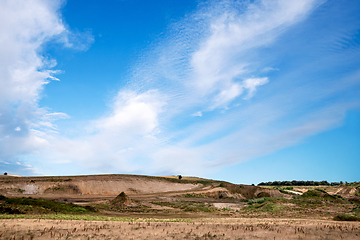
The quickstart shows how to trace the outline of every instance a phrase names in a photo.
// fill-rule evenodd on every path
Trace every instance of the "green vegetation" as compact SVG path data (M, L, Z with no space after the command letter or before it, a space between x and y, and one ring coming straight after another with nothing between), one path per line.
M326 181L298 181L294 180L292 181L286 181L262 182L257 185L260 186L318 186L322 185L331 186L335 186L343 184L343 182L332 182L330 183Z
M209 198L207 195L203 194L192 193L188 193L184 195L182 195L186 198Z
M360 186L356 186L356 189L355 196L359 196L360 198Z
M28 198L22 197L24 198L7 198L1 195L0 200L5 201L0 206L0 213L20 214L29 213L35 214L54 213L79 213L92 212L96 212L96 209L90 206L80 206L70 203L61 203L49 200L41 199L37 199L29 197Z
M19 189L16 190L20 193L26 192L25 191L25 190L19 188Z
M30 181L33 182L39 181L44 182L69 182L73 180L69 178L69 179L53 178L48 178L42 177L44 178L37 178Z
M356 206L356 207L352 209L349 213L341 214L334 217L334 220L341 221L360 221L360 206Z
M310 190L309 190L306 192L301 196L298 197L300 198L313 199L323 201L338 203L343 203L347 202L344 198L339 195L331 195L326 192L326 191L316 188L318 189Z
M269 212L273 213L274 212L279 211L285 207L281 204L279 203L282 203L283 199L279 198L264 197L266 198L261 198L249 199L248 202L248 206L244 208L245 213L246 212L250 211L251 212Z
M355 187L359 189L360 187L360 182L351 182L349 183L345 182L345 184L346 186Z
M249 199L248 201L249 205L251 205L255 203L261 204L265 202L265 198L259 198L257 199Z
M360 221L360 217L355 216L350 214L341 214L336 216L332 219L334 220L339 221Z

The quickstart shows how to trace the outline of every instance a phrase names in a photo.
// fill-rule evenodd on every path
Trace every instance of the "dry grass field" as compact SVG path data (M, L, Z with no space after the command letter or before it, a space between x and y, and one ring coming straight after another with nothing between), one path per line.
M108 221L57 220L15 219L0 220L1 229L0 234L0 239L272 239L353 239L360 239L360 227L358 223L352 222L338 222L319 220L266 219L260 219L208 218L206 219L199 219L183 222L152 221L150 220L145 221L139 220L126 222Z

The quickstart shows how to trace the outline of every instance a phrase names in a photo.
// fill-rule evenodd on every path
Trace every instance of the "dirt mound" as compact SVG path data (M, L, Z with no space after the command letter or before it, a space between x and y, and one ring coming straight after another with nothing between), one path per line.
M340 203L344 203L347 201L342 196L338 195L331 195L329 194L325 191L321 189L312 189L314 190L309 190L302 195L300 196L303 198L307 198L318 199L323 201L327 201Z
M131 203L131 199L123 192L121 192L116 198L110 201L110 203L114 206L118 206L116 207L123 206L127 205Z
M356 193L357 189L353 187L345 186L341 187L334 193L336 194L347 197L352 196Z
M222 183L221 185L225 188L230 191L231 194L236 194L240 195L244 198L247 199L259 197L278 197L284 195L278 191L278 190L259 187L250 185L241 185L243 184L238 185L229 183Z

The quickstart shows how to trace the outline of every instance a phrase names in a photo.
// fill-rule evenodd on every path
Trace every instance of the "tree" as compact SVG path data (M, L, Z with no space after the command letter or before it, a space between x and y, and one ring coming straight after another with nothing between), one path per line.
M182 176L180 175L178 175L178 179L181 180L182 178Z
M4 175L7 175L7 172L5 172Z

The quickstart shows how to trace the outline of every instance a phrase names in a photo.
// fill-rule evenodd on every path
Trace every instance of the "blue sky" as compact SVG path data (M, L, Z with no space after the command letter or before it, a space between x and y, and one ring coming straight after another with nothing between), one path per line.
M360 5L357 1L311 0L243 1L221 0L154 1L130 0L82 1L10 0L0 2L0 157L0 171L21 175L59 175L117 173L160 175L178 174L213 178L239 183L258 183L262 181L295 180L359 181L357 170L360 166Z

